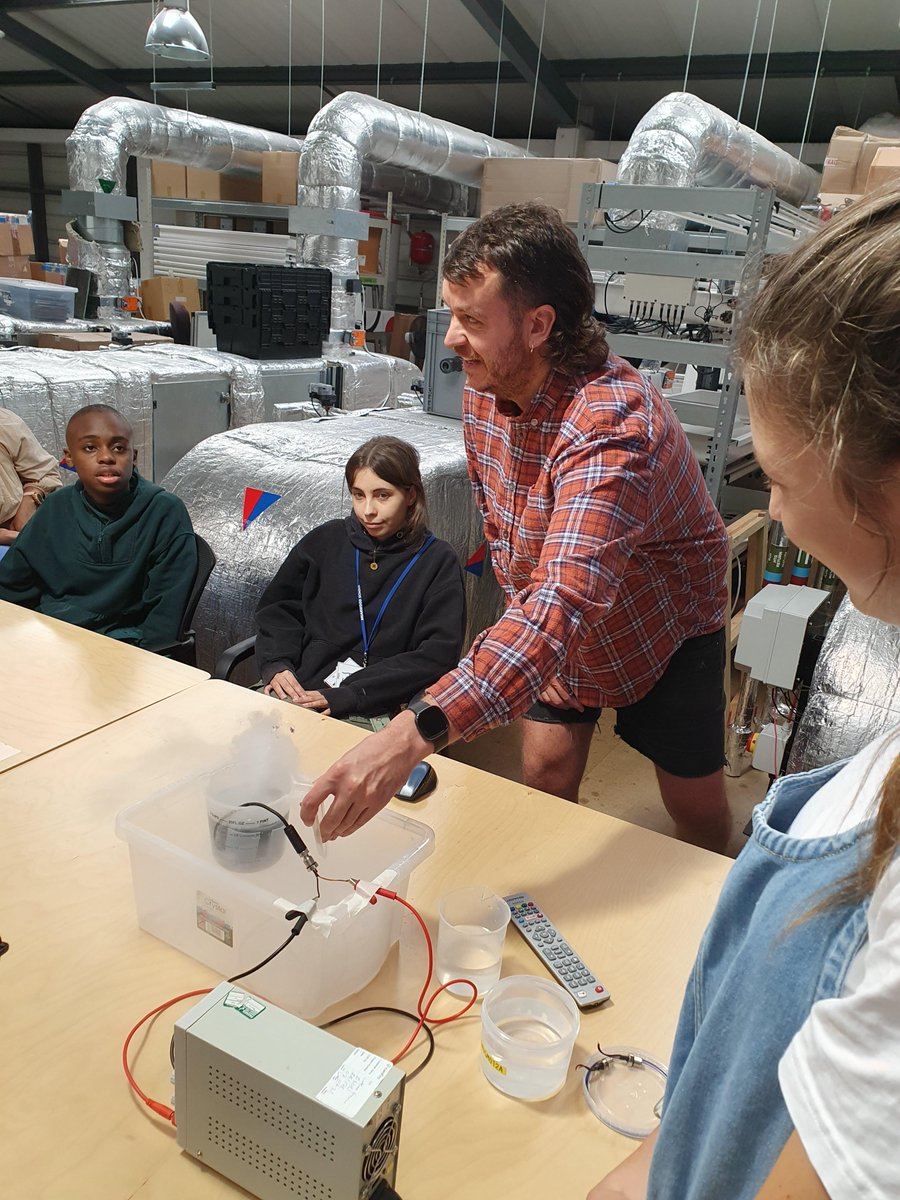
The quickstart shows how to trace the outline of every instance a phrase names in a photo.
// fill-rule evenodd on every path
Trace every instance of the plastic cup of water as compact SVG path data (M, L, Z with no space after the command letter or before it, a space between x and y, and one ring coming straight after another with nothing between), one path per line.
M503 945L511 912L506 901L483 886L470 886L446 894L439 902L439 921L436 957L436 974L441 985L455 979L470 980L476 987L479 998L499 979L502 961ZM471 989L463 984L454 984L448 990L457 996L471 997Z
M273 809L287 820L289 814L290 798L274 787L253 787L233 786L233 769L219 770L211 777L207 799L207 811L212 852L217 862L233 872L252 872L265 869L279 860L287 844L283 821L266 809ZM248 802L261 802L266 808Z
M580 1028L580 1016L574 1000L557 984L536 976L509 976L495 984L485 996L482 1005L481 1067L485 1078L495 1087L509 1096L528 1101L544 1100L556 1094L565 1082L576 1038Z

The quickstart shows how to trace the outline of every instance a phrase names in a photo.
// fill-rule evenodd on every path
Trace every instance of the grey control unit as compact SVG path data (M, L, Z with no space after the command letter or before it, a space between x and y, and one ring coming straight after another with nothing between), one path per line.
M449 328L451 314L448 308L428 310L426 318L426 343L423 374L424 378L423 406L425 411L440 416L461 419L465 378L462 368L462 360L444 345L444 338Z
M178 1144L194 1157L263 1200L368 1200L382 1179L395 1182L405 1073L372 1056L227 982L215 988L176 1023L174 1036L175 1100Z

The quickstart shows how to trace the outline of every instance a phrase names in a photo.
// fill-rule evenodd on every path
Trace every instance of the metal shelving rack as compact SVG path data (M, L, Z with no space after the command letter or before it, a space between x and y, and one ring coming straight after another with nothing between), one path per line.
M765 254L788 251L817 226L814 218L778 200L770 189L676 187L608 183L583 186L581 214L575 232L586 260L593 271L685 279L733 282L737 301L729 332L723 331L722 341L700 341L642 333L608 333L609 346L620 355L720 369L721 380L714 406L683 404L682 421L714 409L715 414L705 471L707 486L718 505L724 481L743 378L733 352L741 324L759 286ZM594 224L596 211L642 213L641 222L627 231ZM671 215L675 228L646 227L646 219L651 213Z

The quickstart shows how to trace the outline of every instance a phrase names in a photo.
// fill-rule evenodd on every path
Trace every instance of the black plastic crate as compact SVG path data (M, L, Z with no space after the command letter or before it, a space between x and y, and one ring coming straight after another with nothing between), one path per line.
M218 350L257 359L318 357L329 334L331 314L331 272L325 268L303 267L290 268L266 265L210 262L207 266L207 305L209 326L215 335Z

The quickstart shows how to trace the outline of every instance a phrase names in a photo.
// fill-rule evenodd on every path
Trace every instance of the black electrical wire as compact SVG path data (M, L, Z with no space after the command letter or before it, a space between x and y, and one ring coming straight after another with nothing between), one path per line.
M607 212L604 216L604 221L607 227L614 232L623 233L630 233L637 229L651 214L653 210L649 210L645 211L641 210L641 215L637 222L630 226L621 226L610 218ZM637 210L631 210L623 215L628 217L634 214Z
M412 1013L392 1007L382 1006L371 1006L356 1010L333 1019L324 1024L319 1028L326 1029L355 1017L372 1012L384 1012L401 1016L419 1024L420 1018ZM422 1024L422 1030L428 1038L428 1051L423 1061L411 1072L407 1076L407 1081L411 1081L417 1075L427 1066L433 1056L435 1049L435 1041L433 1033L427 1024Z
M261 961L251 968L228 979L227 982L234 983L244 979L258 971L271 962L286 949L289 944L296 938L308 921L306 913L298 913L293 910L286 915L287 919L297 918L288 937L280 946ZM174 1069L174 1032L170 1042L169 1055L171 1064ZM257 807L268 807L262 804ZM272 808L269 812L276 812Z

